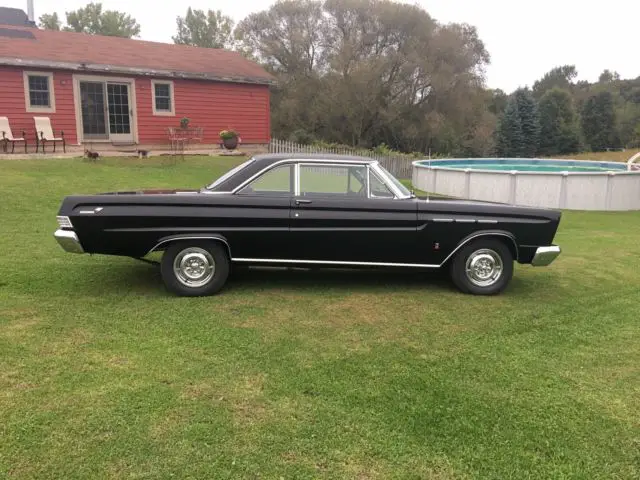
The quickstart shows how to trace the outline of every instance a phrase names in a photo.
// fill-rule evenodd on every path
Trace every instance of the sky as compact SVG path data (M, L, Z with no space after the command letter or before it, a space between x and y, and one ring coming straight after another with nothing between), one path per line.
M421 6L440 23L462 22L474 25L491 56L491 62L486 71L487 86L510 92L520 87L529 86L553 67L568 64L576 65L579 80L595 81L604 69L616 71L624 78L640 77L640 62L638 58L640 0L610 0L603 2L584 0L541 0L524 2L519 0L416 0L410 2ZM218 9L238 21L250 13L267 9L275 0L236 0L232 2L215 2L211 0L186 0L182 2L171 2L167 0L102 0L103 8L128 12L141 24L141 39L169 43L176 30L176 17L185 14L188 6L197 9ZM42 14L57 11L63 20L64 13L85 6L89 0L34 0L36 20ZM27 12L27 0L0 0L0 6L21 8Z

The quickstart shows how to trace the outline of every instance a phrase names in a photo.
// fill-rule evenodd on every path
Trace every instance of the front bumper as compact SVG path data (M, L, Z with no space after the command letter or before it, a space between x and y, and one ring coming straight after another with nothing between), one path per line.
M78 237L75 232L67 230L59 229L54 233L54 236L60 246L67 252L72 253L76 253L80 254L85 253L83 248L79 241Z
M538 247L534 256L531 263L534 266L547 266L551 264L561 253L561 247L555 245L548 246Z

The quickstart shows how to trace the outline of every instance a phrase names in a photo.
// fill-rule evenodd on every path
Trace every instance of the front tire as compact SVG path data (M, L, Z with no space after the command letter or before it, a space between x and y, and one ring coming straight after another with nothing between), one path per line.
M217 242L209 241L182 241L170 245L163 255L161 263L161 275L167 289L173 293L182 296L192 297L213 295L222 289L226 282L229 275L230 264L226 249Z
M450 274L453 282L461 292L479 295L494 295L503 291L509 283L513 274L513 256L509 248L502 242L496 239L491 238L476 240L465 246L457 253L450 266Z

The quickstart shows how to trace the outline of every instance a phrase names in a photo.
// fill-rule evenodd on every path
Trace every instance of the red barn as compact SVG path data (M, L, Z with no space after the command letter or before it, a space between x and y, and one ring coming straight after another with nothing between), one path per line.
M112 37L43 30L35 28L0 25L0 116L8 117L14 136L20 136L24 129L29 145L35 145L34 116L49 116L56 134L62 129L68 144L108 148L112 145L168 145L168 127L178 127L183 116L190 119L190 126L203 127L203 144L220 145L219 131L231 128L238 132L244 145L264 145L270 141L270 86L275 79L257 64L232 51L167 44Z

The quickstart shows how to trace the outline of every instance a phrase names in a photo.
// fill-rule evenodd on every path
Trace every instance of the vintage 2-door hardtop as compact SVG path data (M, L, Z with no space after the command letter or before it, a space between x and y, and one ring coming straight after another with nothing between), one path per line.
M160 264L163 281L169 291L185 296L212 295L224 286L232 265L322 267L448 269L454 284L463 292L477 294L494 294L502 291L511 280L514 263L548 266L561 252L553 242L562 215L559 211L502 204L443 198L417 197L376 161L362 157L310 154L268 154L254 156L205 187L179 190L143 190L67 196L63 201L57 217L59 228L54 235L61 247L68 252L113 255L144 259L153 252L163 252Z

